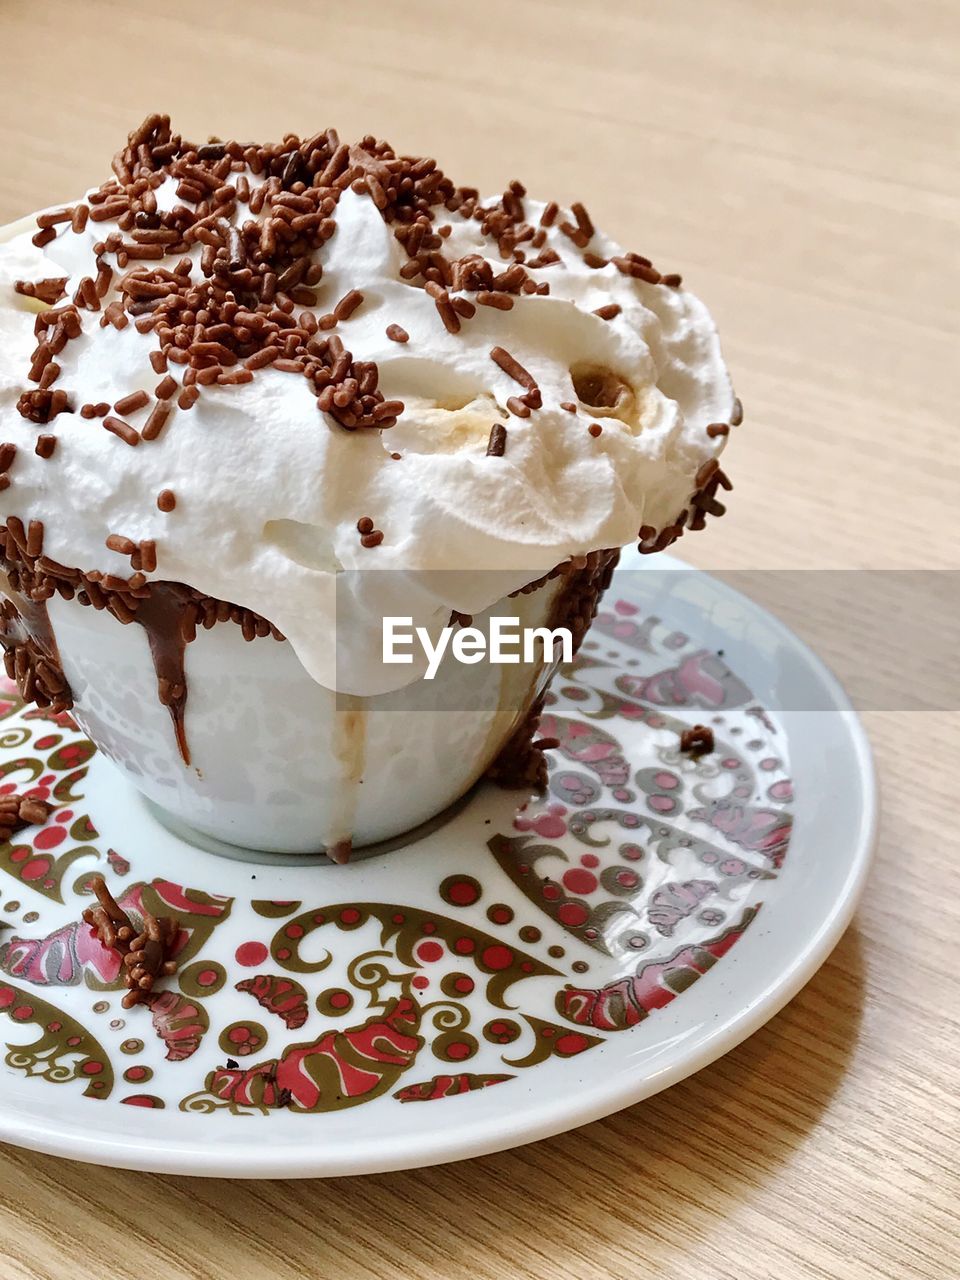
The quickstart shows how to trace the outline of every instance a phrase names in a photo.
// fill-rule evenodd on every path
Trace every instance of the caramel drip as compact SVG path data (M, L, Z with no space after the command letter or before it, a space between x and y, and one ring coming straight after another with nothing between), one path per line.
M146 630L156 674L159 700L168 708L174 728L178 749L184 764L190 765L191 757L185 729L184 715L187 698L187 683L185 671L185 653L187 641L184 614L192 599L187 589L175 583L158 582L151 584L150 595L141 599L134 619Z
M359 799L366 754L366 713L363 699L353 695L337 695L337 706L334 714L333 751L340 768L340 787L324 843L330 857L335 861L345 861L344 850L348 851L352 843L353 828Z

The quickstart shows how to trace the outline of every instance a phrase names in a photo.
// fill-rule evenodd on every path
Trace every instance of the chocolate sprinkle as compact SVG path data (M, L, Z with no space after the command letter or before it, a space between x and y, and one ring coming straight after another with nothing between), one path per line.
M338 321L346 320L361 306L364 300L364 296L362 292L356 289L352 289L338 301L334 308L333 314Z
M476 295L476 299L479 304L501 310L508 311L513 308L514 302L513 297L507 293L501 293L485 290L479 290Z
M425 290L433 297L436 308L447 331L454 334L459 333L461 327L459 316L451 301L448 291L433 281L426 281Z
M497 422L492 426L486 451L487 456L499 457L504 455L507 439L507 431L505 427L501 422Z
M390 340L401 344L409 341L409 334L399 324L390 324L386 329L386 335Z
M660 273L645 260L638 257L626 257L615 257L611 260L621 273L651 284L658 284L662 281Z
M108 889L102 876L96 876L91 879L89 887L97 898L98 906L84 908L82 915L83 921L94 929L101 944L111 950L117 950L124 954L129 951L129 946L136 934L135 929L128 915L120 906Z
M65 287L69 277L58 277L56 278L48 278L35 282L19 280L15 282L14 288L17 293L52 305L65 296Z
M130 424L113 416L106 416L103 421L103 426L130 446L137 446L140 441L140 435Z
M9 841L13 835L31 825L44 826L54 808L44 800L15 794L0 795L0 842Z
M122 958L121 974L128 991L121 1003L126 1010L148 999L158 978L172 975L178 967L172 956L180 936L180 925L175 917L156 917L144 908L142 914L142 925L139 931L108 889L102 876L94 876L89 884L98 901L98 906L83 909L82 918L95 932L102 945L119 953Z
M696 531L705 527L707 514L718 518L725 513L726 506L717 499L716 494L719 488L729 491L733 488L732 483L722 470L716 458L708 460L700 469L695 480L697 488L691 500L693 511L690 521L690 529Z
M162 401L158 401L154 406L142 430L142 439L149 441L158 438L171 412L170 406Z
M715 747L714 734L712 728L701 724L697 724L682 731L680 737L680 751L699 757L713 752Z
M139 555L140 563L139 568L146 573L155 572L157 565L156 550L155 541L151 539L146 540L141 540L139 544ZM135 564L134 568L139 567Z
M492 360L509 376L529 391L537 388L536 382L530 373L506 351L498 346L491 349L490 354Z
M115 412L119 414L124 415L134 412L146 406L149 402L150 398L147 392L141 390L132 393L115 402L114 407Z
M576 221L576 226L566 221L560 224L560 230L566 235L580 248L585 248L594 234L594 228L591 220L584 206L580 203L575 203L570 207Z
M136 543L128 537L118 534L109 534L104 543L108 549L123 555L129 557L136 551Z
M46 424L62 412L72 412L66 391L60 390L51 390L47 388L41 388L36 390L26 391L19 398L17 404L18 411L24 418L37 424Z

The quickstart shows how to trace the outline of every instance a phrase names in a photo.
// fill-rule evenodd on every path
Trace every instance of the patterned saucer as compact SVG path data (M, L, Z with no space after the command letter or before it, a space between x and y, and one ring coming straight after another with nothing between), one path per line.
M868 745L845 696L819 661L776 620L715 580L661 557L654 572L629 559L617 574L581 656L554 682L541 732L561 742L551 754L549 795L530 799L482 786L446 823L396 850L339 867L311 860L231 859L191 845L161 823L66 716L25 709L8 682L0 686L0 790L44 798L56 807L46 825L18 832L0 853L0 1139L51 1153L135 1169L241 1177L335 1175L410 1167L486 1153L556 1133L640 1100L702 1067L749 1035L789 1000L829 954L850 918L868 869L875 828L875 789ZM181 920L179 970L143 1005L124 1010L117 960L79 920L98 872L134 920L146 909ZM699 721L714 728L716 749L698 760L679 752L679 731Z

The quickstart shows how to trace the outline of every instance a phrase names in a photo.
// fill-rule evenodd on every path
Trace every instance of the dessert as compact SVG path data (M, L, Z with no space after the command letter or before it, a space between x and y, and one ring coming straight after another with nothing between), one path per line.
M656 552L721 510L719 454L740 414L707 309L680 282L597 233L584 206L535 202L517 182L491 202L452 182L432 160L402 156L374 138L344 144L332 130L267 146L181 140L165 115L150 115L113 160L113 176L79 200L9 228L0 253L0 545L6 577L2 635L9 669L26 697L57 710L70 708L95 740L158 804L212 835L260 847L325 847L342 855L350 838L383 839L454 799L487 767L508 784L533 777L536 710L549 670L444 668L426 702L422 668L382 663L382 618L402 613L426 628L512 610L532 625L568 623L579 642L623 544ZM422 777L424 742L447 776L429 798ZM317 777L287 768L311 752Z

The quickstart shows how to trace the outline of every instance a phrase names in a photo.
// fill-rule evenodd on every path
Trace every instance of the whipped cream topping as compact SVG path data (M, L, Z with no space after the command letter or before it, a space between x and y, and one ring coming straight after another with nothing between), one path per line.
M473 615L572 556L625 544L671 525L690 505L698 474L727 441L709 425L735 420L736 403L711 316L686 289L636 278L612 263L621 248L599 232L571 239L572 213L561 209L535 249L521 244L527 276L550 292L512 294L510 310L477 303L476 289L448 292L476 307L451 333L423 279L402 274L411 259L370 191L347 187L337 197L334 232L312 256L323 266L314 304L297 307L325 317L351 289L363 294L360 304L332 330L357 361L376 363L382 396L404 406L388 428L349 430L317 404L317 391L305 377L267 365L242 385L208 385L189 409L175 407L160 436L131 446L79 408L147 392L150 404L120 417L140 432L155 402L157 334L100 322L104 311L79 310L82 331L55 356L71 408L41 426L17 412L37 342L33 324L46 305L15 291L15 282L64 277L67 305L86 276L96 276L96 246L118 231L117 220L57 223L48 244L34 245L35 219L7 227L0 249L0 441L17 445L0 514L44 522L44 554L63 564L127 577L131 560L106 544L111 535L156 543L156 567L146 579L177 581L254 610L282 631L313 678L328 687L368 695L415 679L420 669L381 663L381 617L412 614L415 624L438 630L454 610ZM431 212L446 259L477 255L500 274L513 262L479 220L438 204ZM518 406L525 388L490 356L496 346L510 354L539 388L540 407ZM167 268L189 257L194 278L202 278L202 242L165 259L128 263L125 270ZM167 176L154 187L158 211L182 206L177 177ZM270 200L258 215L239 202L228 217L237 226L269 216ZM364 545L356 524L365 515L384 536L376 546ZM547 206L523 196L523 219L537 228ZM507 431L502 456L487 455L491 428L499 422ZM118 298L124 270L116 267L101 308ZM58 438L49 459L34 452L39 433ZM173 490L175 508L158 509L160 491ZM254 192L264 177L243 171ZM398 325L408 341L387 336Z

